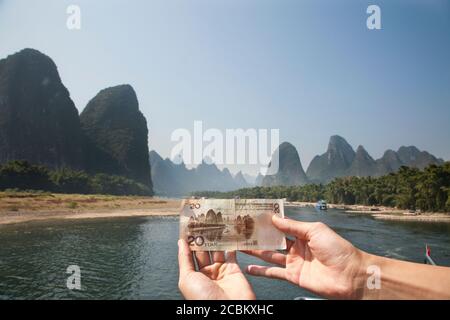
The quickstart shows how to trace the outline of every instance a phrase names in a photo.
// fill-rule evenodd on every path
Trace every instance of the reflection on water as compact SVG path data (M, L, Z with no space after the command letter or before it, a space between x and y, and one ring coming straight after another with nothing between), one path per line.
M5 226L0 226L0 299L177 299L181 298L177 288L178 276L177 253L177 241L179 230L177 217L161 218L146 218L104 219L100 220L45 222ZM345 213L335 210L330 210L326 213L317 213L312 209L287 209L287 215L295 219L306 221L322 221L360 248L375 254L418 262L423 262L425 244L430 245L433 258L438 264L450 266L450 224L431 224L378 221L366 216ZM297 296L310 294L288 283L260 278L249 278L259 299L292 299ZM223 239L231 236L248 237L249 233L243 228L228 226L222 230L197 230L211 239ZM80 265L82 291L69 291L66 287L67 267L74 264ZM242 266L259 262L254 258L239 253L238 260Z
M171 299L181 298L177 290L176 241L178 230L178 218L155 218L151 219L133 218L124 219L39 223L0 227L0 299L17 298L46 299L75 299L79 298L94 299L148 299L152 298ZM69 265L80 265L82 291L69 291L66 287L66 270Z

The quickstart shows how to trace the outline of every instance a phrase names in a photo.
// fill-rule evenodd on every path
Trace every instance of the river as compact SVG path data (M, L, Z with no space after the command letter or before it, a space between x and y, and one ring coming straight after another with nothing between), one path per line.
M0 226L0 299L182 299L177 287L178 277L177 252L178 224L178 217L150 217L148 218L128 218L39 222ZM422 263L424 258L425 244L430 246L434 260L441 265L450 266L450 224L383 221L378 221L366 215L352 214L337 210L330 210L325 213L318 213L312 208L287 208L287 215L294 219L305 221L322 221L360 248L375 254ZM307 292L286 282L259 278L250 278L258 299L293 299L299 296L312 296ZM68 290L66 286L67 277L66 270L69 265L78 265L81 270L81 290ZM237 258L242 266L258 261L253 258L240 253Z

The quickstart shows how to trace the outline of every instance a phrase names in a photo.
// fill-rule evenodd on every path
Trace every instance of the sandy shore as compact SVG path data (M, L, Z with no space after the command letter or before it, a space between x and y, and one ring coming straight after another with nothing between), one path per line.
M427 222L441 222L450 223L450 214L434 213L422 213L424 214L416 215L407 215L385 214L375 214L371 215L376 219L381 220L406 221Z
M181 202L179 199L165 199L149 197L101 196L103 195L75 195L53 194L13 193L8 193L0 192L0 225L36 221L62 219L83 219L129 217L162 216L178 215Z
M178 215L181 203L181 199L169 199L149 197L125 196L85 195L75 195L40 193L28 193L20 192L16 193L0 192L0 225L11 224L35 221L62 219L88 219L130 217L163 216L169 216ZM450 213L428 213L412 214L407 211L388 207L375 207L355 205L341 205L329 204L328 207L343 210L349 213L360 214L368 214L376 219L385 220L429 222L450 222ZM286 202L285 207L315 207L315 203L305 202Z
M450 223L450 213L436 213L432 212L416 213L411 213L407 210L403 210L391 207L377 206L348 205L328 204L328 207L343 210L349 213L362 214L366 214L370 215L374 218L380 220L408 221L429 222L443 222ZM315 207L316 203L304 202L286 202L285 207Z

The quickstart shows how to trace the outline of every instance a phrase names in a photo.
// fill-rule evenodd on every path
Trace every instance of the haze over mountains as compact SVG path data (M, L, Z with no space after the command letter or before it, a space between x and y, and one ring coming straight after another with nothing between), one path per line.
M176 164L168 159L163 159L155 150L149 153L147 121L141 112L135 91L127 84L101 90L88 104L80 116L66 88L61 81L56 65L49 57L34 49L26 49L0 60L0 164L13 160L26 160L34 164L41 164L53 169L68 168L85 171L92 174L101 173L123 176L146 185L160 195L173 196L183 196L195 191L228 191L252 186L303 185L310 183L326 183L337 177L350 176L380 176L396 171L403 165L422 169L430 164L440 164L444 161L413 146L401 147L396 151L387 150L380 159L373 159L362 145L355 151L345 139L337 135L331 137L326 152L313 158L305 173L301 163L301 154L291 143L285 142L279 146L278 171L275 175L252 177L241 172L233 176L228 169L219 170L216 165L204 163L193 169L189 169L183 164ZM272 158L272 164L278 159Z
M288 143L281 144L279 150L279 157L280 161L279 172L275 175L265 177L260 185L265 186L282 185L286 186L293 185L303 185L309 183L326 183L338 177L351 176L357 176L362 177L371 176L375 177L384 175L396 171L402 166L414 167L422 169L431 164L442 164L444 161L435 157L427 152L418 150L415 146L404 147L400 147L398 151L388 150L385 152L382 158L375 160L370 156L363 146L359 146L355 152L349 143L342 137L336 135L331 137L326 152L313 158L305 174L302 167L299 156L295 147Z
M233 177L228 169L219 170L215 164L208 164L204 162L193 169L189 169L183 164L176 164L169 159L164 159L155 151L150 151L150 159L152 178L154 185L154 190L156 194L168 196L178 196L187 195L192 192L202 190L229 191L251 186L244 178L242 173L240 172Z
M387 150L381 159L374 160L363 147L359 146L355 152L345 139L339 136L331 136L327 151L323 154L314 158L305 173L301 163L299 154L294 146L286 141L278 147L279 161L279 171L273 175L253 177L245 177L240 171L234 178L227 169L221 171L213 164L209 165L204 163L193 169L187 169L183 164L177 165L168 159L163 159L154 151L150 152L150 157L155 193L167 195L186 195L195 191L228 191L251 186L283 186L304 185L310 183L326 183L338 177L351 176L365 177L370 176L376 177L395 172L402 166L414 167L422 169L431 164L443 164L443 160L437 158L425 151L420 151L415 146L400 147L398 151Z

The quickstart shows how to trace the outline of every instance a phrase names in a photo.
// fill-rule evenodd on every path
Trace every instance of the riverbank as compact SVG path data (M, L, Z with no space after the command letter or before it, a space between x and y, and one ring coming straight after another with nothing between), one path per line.
M180 199L171 199L151 197L131 196L85 195L15 192L0 192L0 225L43 220L66 219L85 219L156 216L178 216L181 203ZM445 222L450 223L450 213L411 213L406 210L378 206L344 205L328 204L328 208L333 208L356 214L367 214L378 220L412 221L425 222ZM285 207L315 207L316 203L306 202L286 202Z
M450 213L421 212L416 212L412 213L407 210L404 210L390 207L378 206L347 205L328 204L328 208L332 208L342 210L348 213L361 214L366 214L371 215L374 219L381 220L407 221L428 222L441 222L450 223ZM285 207L315 207L316 203L308 202L286 202Z
M67 219L83 219L129 217L162 216L178 215L180 207L180 200L137 196L82 195L41 193L11 192L0 192L0 225L19 223L42 220Z

